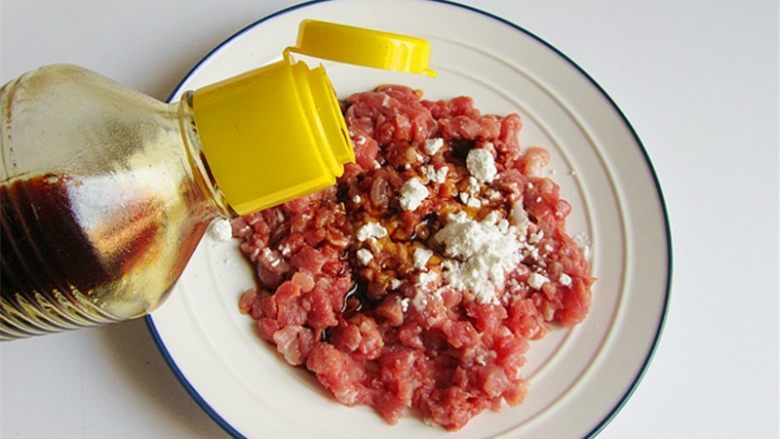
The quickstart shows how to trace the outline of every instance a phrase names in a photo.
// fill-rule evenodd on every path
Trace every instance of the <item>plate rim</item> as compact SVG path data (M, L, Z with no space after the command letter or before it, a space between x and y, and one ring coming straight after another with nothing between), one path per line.
M532 32L513 22L497 15L470 5L461 4L451 0L424 0L439 3L463 9L492 19L509 26L531 38L552 51L568 63L589 82L593 85L615 111L627 128L639 147L643 159L651 175L661 209L666 240L667 254L667 261L664 300L655 335L652 343L641 367L624 394L610 411L583 437L592 439L609 424L625 405L637 389L656 353L666 323L670 299L673 273L673 253L671 228L667 205L659 178L647 151L638 134L626 116L613 99L597 81L573 60L554 46ZM152 314L144 318L147 327L161 355L182 386L204 412L232 438L246 438L219 414L200 394L189 381L173 359L155 326ZM316 4L335 0L309 0L277 11L252 22L228 37L212 49L195 64L189 70L176 85L166 100L170 102L182 86L202 64L206 62L214 53L252 29L266 21L289 12Z

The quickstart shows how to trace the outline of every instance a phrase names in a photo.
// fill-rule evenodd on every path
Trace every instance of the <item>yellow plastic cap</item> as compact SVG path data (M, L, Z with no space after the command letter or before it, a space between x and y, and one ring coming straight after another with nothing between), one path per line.
M302 61L295 62L288 53L297 53L352 64L413 73L436 74L427 67L431 48L426 41L412 37L323 22L307 20L301 23L297 47L287 49L283 60L196 90L192 94L192 111L203 154L218 190L231 209L241 215L264 209L334 185L344 171L343 165L356 161L352 144L335 92L322 66L311 69Z
M195 122L204 154L217 186L232 209L241 216L335 185L336 177L343 175L343 165L355 161L354 152L336 96L322 67L311 69L303 62L292 63L284 60L197 90L193 93L192 104Z
M436 77L436 72L428 67L431 48L429 42L423 39L411 36L315 20L305 20L300 23L296 47L290 47L285 51L338 62L395 71L422 74L432 77Z

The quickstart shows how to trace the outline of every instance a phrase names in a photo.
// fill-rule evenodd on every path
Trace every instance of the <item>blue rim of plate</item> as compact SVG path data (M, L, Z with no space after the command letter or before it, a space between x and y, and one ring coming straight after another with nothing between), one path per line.
M653 342L642 366L626 392L608 414L584 437L591 438L597 435L619 412L635 391L648 368L657 349L667 316L671 289L673 258L670 223L666 203L657 174L644 145L625 115L604 89L581 67L561 51L530 31L501 17L474 7L457 3L449 0L427 0L460 8L486 16L511 27L532 38L554 52L572 66L594 86L610 104L620 117L638 144L653 179L662 210L667 244L667 275L663 308ZM171 356L160 336L151 315L145 318L147 326L160 352L180 383L206 414L210 416L226 433L235 438L246 438L231 425L204 399L187 379ZM315 4L334 0L312 0L277 11L248 25L229 37L213 49L196 64L190 70L176 86L168 99L169 103L185 81L213 54L227 44L264 22L289 12Z

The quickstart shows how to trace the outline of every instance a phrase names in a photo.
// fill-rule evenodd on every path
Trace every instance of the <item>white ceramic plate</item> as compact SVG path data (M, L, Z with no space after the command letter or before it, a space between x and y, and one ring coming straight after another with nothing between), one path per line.
M404 83L424 90L428 99L470 94L483 112L500 113L519 112L523 118L522 145L542 145L550 150L555 177L574 209L568 225L572 234L582 233L590 238L593 273L597 278L589 318L573 330L556 329L541 341L532 343L524 373L530 381L530 394L522 406L480 414L458 433L448 433L410 416L391 427L368 407L347 408L333 401L305 371L288 366L270 345L255 336L251 319L238 313L237 303L241 291L255 284L253 274L233 244L217 243L206 236L167 302L147 320L164 356L185 387L211 417L233 436L262 437L474 438L478 437L569 438L590 436L598 432L628 398L646 367L659 337L667 304L671 262L668 226L660 188L642 145L621 112L599 86L570 60L537 37L508 22L472 9L447 3L400 0L369 2L342 0L302 5L260 20L227 40L191 71L172 96L278 59L283 48L295 41L298 23L308 17L422 36L432 43L432 67L440 72L437 79L331 64L326 67L340 97L388 82Z

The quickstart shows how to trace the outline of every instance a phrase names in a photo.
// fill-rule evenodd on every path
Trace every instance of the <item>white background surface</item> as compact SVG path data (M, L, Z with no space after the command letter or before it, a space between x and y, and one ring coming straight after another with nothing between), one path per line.
M778 14L776 1L591 2L484 0L464 2L504 17L532 31L562 51L593 76L621 107L645 144L663 186L671 219L675 262L670 310L659 349L638 390L599 438L716 437L777 438L778 361L778 176ZM0 438L120 438L225 437L224 433L190 399L159 355L142 321L0 344ZM285 1L59 1L0 0L0 83L45 63L68 62L85 66L163 100L194 63L229 35L255 20L295 2Z

